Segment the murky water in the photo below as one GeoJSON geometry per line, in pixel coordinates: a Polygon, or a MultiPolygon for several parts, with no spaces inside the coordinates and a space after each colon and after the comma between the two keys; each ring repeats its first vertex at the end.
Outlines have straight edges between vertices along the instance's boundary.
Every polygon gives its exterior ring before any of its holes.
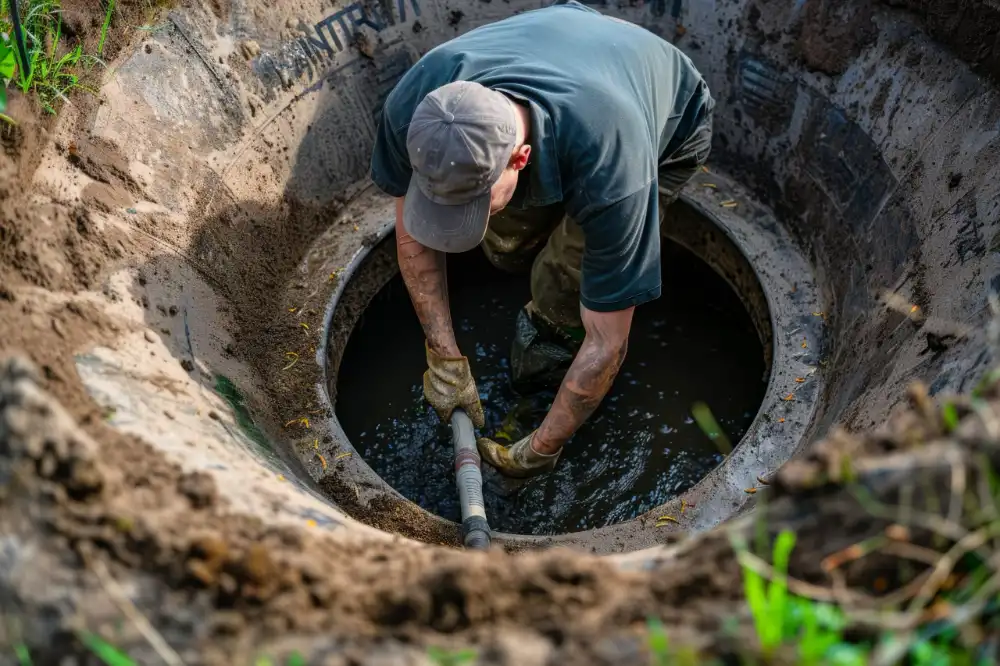
{"type": "MultiPolygon", "coordinates": [[[[684,249],[664,241],[663,297],[636,310],[627,359],[607,398],[567,446],[555,472],[525,481],[506,480],[485,463],[483,471],[488,515],[492,528],[512,533],[553,534],[588,529],[631,519],[689,488],[722,460],[719,452],[694,421],[689,410],[697,400],[707,403],[733,443],[738,440],[752,421],[765,391],[763,351],[750,319],[735,293],[706,264],[684,249]]],[[[450,429],[422,399],[422,374],[425,368],[422,333],[400,277],[396,276],[373,300],[349,339],[339,374],[336,412],[348,436],[373,469],[406,497],[444,518],[460,520],[454,477],[450,429]]],[[[479,251],[449,257],[449,279],[453,318],[460,348],[469,356],[487,417],[486,435],[516,421],[528,432],[540,424],[554,394],[519,396],[510,389],[508,359],[516,314],[530,298],[527,276],[511,276],[492,267],[479,251]]]]}

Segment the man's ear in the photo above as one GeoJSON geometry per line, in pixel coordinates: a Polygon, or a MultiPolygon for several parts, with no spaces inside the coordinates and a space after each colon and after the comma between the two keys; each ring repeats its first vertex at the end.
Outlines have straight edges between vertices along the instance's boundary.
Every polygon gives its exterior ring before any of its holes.
{"type": "Polygon", "coordinates": [[[525,168],[529,160],[531,149],[531,145],[525,144],[514,152],[511,158],[509,165],[514,170],[519,171],[525,168]]]}

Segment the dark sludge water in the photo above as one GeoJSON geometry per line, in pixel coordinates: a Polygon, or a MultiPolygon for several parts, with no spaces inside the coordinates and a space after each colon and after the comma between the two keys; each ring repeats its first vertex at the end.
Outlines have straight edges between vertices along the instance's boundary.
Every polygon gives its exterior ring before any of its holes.
{"type": "MultiPolygon", "coordinates": [[[[504,532],[543,535],[583,530],[629,520],[687,490],[718,464],[723,457],[690,416],[693,403],[705,401],[732,442],[738,441],[753,420],[764,394],[766,374],[761,344],[748,313],[727,283],[695,255],[665,239],[663,250],[663,296],[636,309],[627,358],[607,398],[567,445],[555,472],[525,481],[504,478],[485,463],[482,470],[490,526],[504,532]]],[[[423,400],[424,338],[401,278],[398,274],[377,294],[350,336],[339,372],[336,412],[350,440],[372,468],[404,496],[443,518],[460,521],[450,429],[423,400]]],[[[479,250],[448,257],[451,306],[459,346],[470,359],[488,421],[483,434],[529,432],[540,424],[555,392],[519,397],[509,386],[509,357],[516,314],[530,298],[528,276],[513,276],[495,269],[479,250]]]]}

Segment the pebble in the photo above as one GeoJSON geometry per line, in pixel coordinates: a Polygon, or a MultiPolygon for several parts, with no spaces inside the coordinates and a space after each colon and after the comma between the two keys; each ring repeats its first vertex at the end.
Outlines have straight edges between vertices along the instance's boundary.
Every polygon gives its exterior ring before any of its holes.
{"type": "Polygon", "coordinates": [[[156,342],[156,337],[154,333],[147,329],[144,333],[145,340],[151,343],[156,342]]]}

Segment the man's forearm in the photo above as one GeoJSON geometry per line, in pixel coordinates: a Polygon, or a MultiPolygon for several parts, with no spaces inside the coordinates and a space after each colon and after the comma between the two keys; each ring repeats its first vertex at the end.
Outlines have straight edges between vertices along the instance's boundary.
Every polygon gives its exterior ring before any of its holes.
{"type": "Polygon", "coordinates": [[[609,390],[625,357],[627,349],[627,337],[619,342],[589,333],[562,382],[552,406],[535,435],[533,446],[538,453],[552,454],[558,451],[595,410],[609,390]]]}
{"type": "Polygon", "coordinates": [[[448,297],[445,255],[420,244],[407,234],[401,223],[402,199],[397,199],[397,253],[400,271],[429,345],[435,352],[447,356],[460,356],[454,334],[448,297]]]}

